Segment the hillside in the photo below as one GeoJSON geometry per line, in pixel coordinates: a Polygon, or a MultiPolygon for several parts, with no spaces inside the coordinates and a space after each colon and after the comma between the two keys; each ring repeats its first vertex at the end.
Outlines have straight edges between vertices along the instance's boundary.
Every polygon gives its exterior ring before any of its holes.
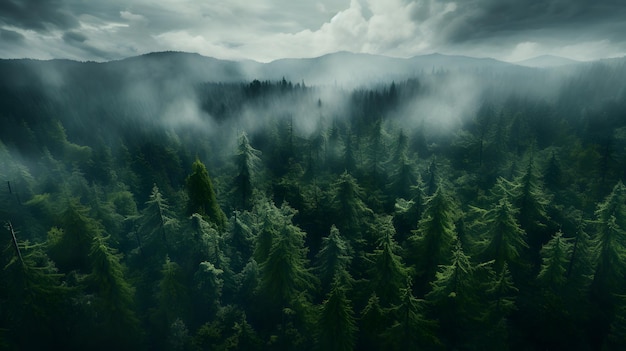
{"type": "Polygon", "coordinates": [[[560,67],[532,68],[492,60],[434,54],[403,59],[343,52],[310,59],[285,59],[268,63],[227,61],[180,52],[160,52],[105,63],[0,59],[0,233],[0,349],[267,350],[395,350],[418,349],[437,350],[622,349],[626,287],[626,186],[626,60],[618,59],[560,67]]]}

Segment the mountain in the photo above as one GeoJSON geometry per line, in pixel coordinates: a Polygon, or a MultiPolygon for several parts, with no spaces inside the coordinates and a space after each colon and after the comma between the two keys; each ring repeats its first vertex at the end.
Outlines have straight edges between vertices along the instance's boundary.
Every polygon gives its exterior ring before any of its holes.
{"type": "Polygon", "coordinates": [[[562,57],[550,55],[543,55],[537,57],[517,62],[515,63],[521,66],[531,67],[536,68],[547,68],[564,66],[569,65],[579,64],[582,62],[562,57]]]}
{"type": "Polygon", "coordinates": [[[231,61],[202,56],[198,54],[181,52],[156,52],[115,61],[101,63],[64,60],[0,60],[0,72],[4,78],[4,83],[14,85],[51,84],[55,86],[74,80],[101,85],[114,85],[118,82],[158,81],[173,82],[235,82],[250,81],[254,79],[275,81],[284,78],[295,83],[303,81],[307,84],[324,85],[337,84],[357,85],[373,82],[405,79],[432,72],[462,72],[489,71],[500,72],[525,70],[519,66],[488,58],[477,58],[436,54],[425,55],[408,58],[398,58],[376,55],[339,52],[314,58],[292,59],[282,59],[266,63],[261,63],[249,60],[243,61],[231,61]]]}
{"type": "Polygon", "coordinates": [[[423,73],[437,72],[441,71],[472,72],[479,70],[519,70],[518,66],[488,58],[478,58],[437,54],[422,55],[409,58],[398,58],[367,54],[358,54],[347,52],[339,52],[314,58],[296,59],[282,59],[271,62],[261,67],[261,76],[277,79],[282,75],[291,80],[296,81],[302,80],[315,84],[330,84],[334,83],[359,84],[370,82],[404,79],[417,76],[423,73]]]}

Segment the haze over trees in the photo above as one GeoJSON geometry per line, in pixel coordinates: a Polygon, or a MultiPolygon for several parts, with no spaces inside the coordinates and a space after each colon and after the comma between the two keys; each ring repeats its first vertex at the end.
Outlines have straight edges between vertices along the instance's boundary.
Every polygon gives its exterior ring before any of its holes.
{"type": "MultiPolygon", "coordinates": [[[[371,66],[348,67],[350,55],[337,55],[348,72],[360,73],[359,80],[334,82],[323,70],[299,71],[302,63],[264,66],[248,77],[239,65],[180,53],[159,53],[103,64],[62,61],[0,60],[0,129],[0,350],[74,349],[191,350],[406,350],[523,350],[534,349],[615,350],[623,348],[626,335],[626,90],[626,60],[617,59],[544,70],[458,57],[447,58],[447,65],[436,65],[436,57],[384,61],[395,68],[370,72],[371,66]],[[314,84],[301,79],[315,76],[314,84]]],[[[322,59],[308,61],[312,67],[324,67],[322,59]]]]}

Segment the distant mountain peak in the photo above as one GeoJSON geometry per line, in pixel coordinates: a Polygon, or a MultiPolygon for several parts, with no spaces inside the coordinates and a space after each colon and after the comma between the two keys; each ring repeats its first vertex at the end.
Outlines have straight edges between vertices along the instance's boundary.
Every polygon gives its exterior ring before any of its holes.
{"type": "Polygon", "coordinates": [[[528,67],[543,68],[556,67],[581,63],[582,62],[571,59],[553,55],[542,55],[536,57],[521,61],[515,62],[515,64],[528,67]]]}

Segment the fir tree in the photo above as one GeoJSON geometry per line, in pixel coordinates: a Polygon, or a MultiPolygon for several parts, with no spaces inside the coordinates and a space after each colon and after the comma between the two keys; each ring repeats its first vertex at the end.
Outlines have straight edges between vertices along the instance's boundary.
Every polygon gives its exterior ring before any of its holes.
{"type": "Polygon", "coordinates": [[[98,235],[94,237],[89,256],[92,272],[84,279],[89,289],[95,292],[95,308],[97,317],[96,322],[97,328],[103,330],[99,335],[99,341],[93,344],[95,348],[109,349],[114,346],[124,348],[136,345],[139,335],[139,321],[134,310],[134,289],[126,279],[124,273],[124,269],[116,252],[107,245],[106,239],[98,235]]]}
{"type": "Polygon", "coordinates": [[[306,267],[308,263],[306,256],[307,250],[304,244],[305,233],[299,228],[292,224],[292,218],[296,211],[284,204],[280,210],[280,216],[276,219],[279,230],[272,243],[271,248],[266,260],[261,265],[261,290],[266,298],[271,301],[278,307],[289,306],[295,301],[300,293],[313,288],[315,279],[306,267]]]}
{"type": "Polygon", "coordinates": [[[348,267],[351,260],[348,250],[347,244],[342,238],[337,228],[332,225],[329,236],[322,239],[322,248],[316,255],[317,262],[316,267],[323,291],[328,291],[335,279],[338,279],[342,285],[350,284],[352,279],[348,271],[348,267]]]}
{"type": "Polygon", "coordinates": [[[373,253],[367,254],[367,260],[371,263],[370,274],[370,282],[372,289],[376,294],[380,300],[381,306],[386,307],[398,302],[400,290],[404,285],[408,276],[407,270],[404,266],[398,252],[400,248],[393,238],[395,231],[391,222],[391,216],[387,216],[377,219],[375,229],[378,234],[377,247],[373,253]]]}
{"type": "Polygon", "coordinates": [[[519,269],[523,268],[524,263],[521,259],[521,252],[528,247],[525,240],[525,233],[520,227],[516,219],[517,210],[513,207],[505,194],[494,207],[487,211],[475,209],[481,214],[482,218],[478,220],[476,224],[481,228],[484,229],[485,239],[479,254],[485,261],[494,260],[493,266],[496,273],[501,273],[505,263],[512,267],[519,269]]]}
{"type": "Polygon", "coordinates": [[[540,251],[542,247],[550,238],[549,218],[546,209],[550,199],[543,191],[540,181],[540,176],[531,155],[524,173],[513,182],[516,186],[514,190],[514,195],[512,199],[512,203],[518,210],[517,217],[520,227],[526,232],[528,245],[531,256],[531,261],[535,266],[539,266],[541,260],[540,251]]]}
{"type": "Polygon", "coordinates": [[[385,330],[387,322],[387,312],[381,308],[379,299],[374,292],[368,300],[367,304],[362,310],[358,325],[359,327],[358,350],[378,350],[382,349],[382,334],[385,330]]]}
{"type": "Polygon", "coordinates": [[[59,273],[53,263],[45,253],[41,245],[34,245],[17,240],[18,233],[8,221],[7,226],[8,233],[2,230],[4,238],[13,236],[13,240],[2,240],[0,255],[0,301],[0,337],[6,344],[0,341],[0,346],[9,349],[26,349],[30,350],[43,349],[52,347],[61,349],[73,346],[71,331],[74,321],[68,318],[66,313],[71,307],[69,301],[75,297],[75,288],[69,287],[62,281],[64,275],[59,273]]]}
{"type": "Polygon", "coordinates": [[[192,166],[192,174],[186,179],[186,186],[189,199],[187,209],[187,214],[190,215],[196,213],[206,217],[209,221],[215,224],[220,230],[225,228],[226,221],[226,217],[217,202],[211,179],[205,166],[200,160],[196,159],[192,166]]]}
{"type": "Polygon", "coordinates": [[[88,216],[89,209],[79,204],[75,198],[68,201],[67,206],[60,219],[61,228],[52,228],[48,233],[48,240],[49,254],[62,271],[78,270],[86,274],[89,269],[89,254],[92,244],[93,239],[103,231],[98,222],[88,216]]]}
{"type": "Polygon", "coordinates": [[[145,208],[141,213],[139,220],[139,225],[137,237],[140,252],[150,258],[154,259],[160,265],[163,258],[172,248],[174,239],[173,232],[177,230],[179,225],[178,221],[171,210],[167,200],[161,193],[158,187],[154,185],[150,196],[145,208]]]}
{"type": "Polygon", "coordinates": [[[400,350],[428,348],[432,348],[438,345],[439,341],[435,335],[435,330],[436,324],[428,320],[423,316],[422,307],[424,301],[416,299],[412,294],[410,280],[405,288],[401,289],[400,298],[400,302],[392,307],[389,313],[394,317],[394,323],[384,332],[383,336],[386,341],[387,350],[400,350]]]}
{"type": "Polygon", "coordinates": [[[409,245],[415,254],[410,256],[416,257],[417,274],[420,276],[422,282],[426,283],[431,281],[434,277],[439,265],[448,263],[452,245],[457,238],[455,230],[455,222],[457,214],[457,210],[452,198],[441,188],[438,188],[432,196],[426,201],[426,208],[422,217],[418,224],[417,228],[409,239],[409,245]]]}
{"type": "Polygon", "coordinates": [[[246,133],[241,133],[238,143],[237,151],[235,157],[235,162],[237,169],[237,174],[234,179],[233,184],[233,194],[235,198],[235,208],[243,210],[251,210],[253,203],[252,199],[254,190],[254,184],[260,165],[260,158],[261,152],[253,148],[250,144],[246,133]]]}
{"type": "Polygon", "coordinates": [[[440,333],[447,348],[452,349],[468,344],[474,334],[473,330],[476,326],[481,311],[477,293],[481,283],[477,278],[477,268],[470,262],[470,258],[463,251],[459,243],[456,243],[449,265],[442,265],[440,270],[436,274],[435,279],[432,283],[432,290],[426,295],[426,299],[432,304],[439,323],[440,333]]]}
{"type": "Polygon", "coordinates": [[[333,195],[331,201],[331,208],[334,214],[333,220],[343,235],[350,240],[360,240],[363,236],[366,222],[373,214],[363,201],[364,196],[363,191],[354,178],[345,171],[334,184],[332,189],[333,195]]]}
{"type": "Polygon", "coordinates": [[[351,302],[346,295],[346,290],[338,278],[334,283],[327,298],[322,304],[319,318],[317,322],[317,328],[318,332],[317,339],[317,348],[321,350],[353,350],[355,345],[355,338],[357,330],[352,308],[351,302]]]}
{"type": "Polygon", "coordinates": [[[537,278],[542,285],[549,288],[558,293],[564,285],[566,281],[566,277],[567,267],[572,248],[572,244],[565,238],[563,236],[561,232],[557,232],[554,236],[543,248],[541,252],[543,257],[543,262],[539,274],[537,278]]]}

